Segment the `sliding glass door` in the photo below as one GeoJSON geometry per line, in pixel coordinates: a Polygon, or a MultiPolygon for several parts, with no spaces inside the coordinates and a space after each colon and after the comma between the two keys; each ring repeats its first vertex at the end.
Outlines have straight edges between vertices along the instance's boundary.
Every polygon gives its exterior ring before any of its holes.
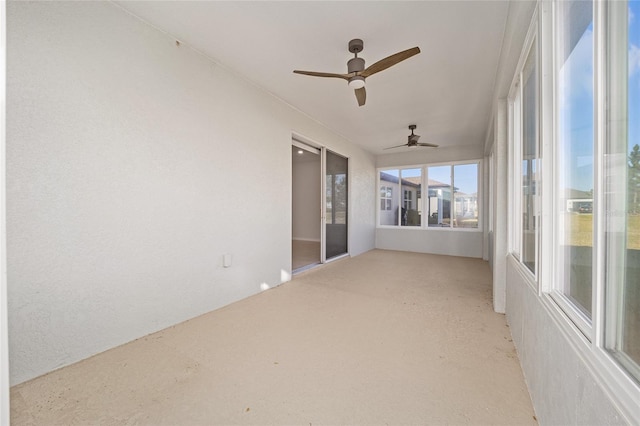
{"type": "Polygon", "coordinates": [[[348,159],[326,149],[325,174],[325,259],[330,259],[348,253],[347,227],[348,215],[348,159]]]}

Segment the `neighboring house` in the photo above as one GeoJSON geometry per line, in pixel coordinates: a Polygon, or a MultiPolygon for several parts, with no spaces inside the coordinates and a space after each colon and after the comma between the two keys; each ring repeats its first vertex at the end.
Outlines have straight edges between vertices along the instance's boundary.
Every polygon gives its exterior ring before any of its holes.
{"type": "Polygon", "coordinates": [[[566,212],[588,213],[592,213],[593,209],[593,201],[591,192],[583,191],[569,188],[565,190],[565,198],[564,203],[566,207],[566,212]]]}
{"type": "MultiPolygon", "coordinates": [[[[420,226],[422,222],[422,203],[421,186],[422,180],[421,176],[402,178],[401,183],[398,177],[388,173],[380,172],[380,213],[379,224],[384,225],[398,225],[399,221],[402,226],[420,226]]],[[[464,227],[466,223],[468,226],[477,227],[478,212],[477,193],[469,194],[458,191],[457,187],[453,187],[454,195],[454,210],[451,209],[451,185],[432,179],[428,179],[428,192],[427,209],[428,224],[432,226],[449,226],[453,213],[455,226],[464,227]]]]}
{"type": "Polygon", "coordinates": [[[456,191],[454,195],[455,203],[454,208],[456,225],[460,227],[467,227],[465,226],[477,227],[478,219],[478,193],[467,194],[462,192],[456,191]]]}
{"type": "MultiPolygon", "coordinates": [[[[384,172],[380,172],[380,217],[379,224],[384,225],[398,225],[399,217],[402,226],[417,226],[421,225],[422,205],[421,177],[413,177],[403,178],[401,183],[399,178],[384,172]],[[400,202],[402,206],[399,213],[400,202]]],[[[428,179],[428,209],[429,223],[442,223],[443,218],[449,218],[451,207],[451,186],[435,180],[428,179]]]]}
{"type": "Polygon", "coordinates": [[[380,218],[379,223],[382,225],[398,225],[399,215],[401,218],[401,225],[410,226],[415,226],[420,224],[421,206],[421,178],[403,178],[401,184],[398,177],[381,171],[380,176],[380,218]],[[402,202],[402,207],[399,213],[400,199],[399,192],[400,191],[402,202]]]}

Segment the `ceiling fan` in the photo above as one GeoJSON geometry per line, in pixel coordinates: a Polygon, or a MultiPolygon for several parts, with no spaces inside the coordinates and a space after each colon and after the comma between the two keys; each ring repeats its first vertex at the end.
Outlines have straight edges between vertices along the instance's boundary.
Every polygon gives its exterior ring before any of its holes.
{"type": "Polygon", "coordinates": [[[354,39],[349,42],[348,47],[349,51],[356,56],[347,62],[348,74],[342,74],[319,72],[294,70],[293,73],[319,77],[340,78],[348,81],[349,86],[355,90],[355,94],[359,106],[363,106],[366,100],[365,79],[370,76],[386,69],[421,52],[420,49],[416,47],[394,54],[383,59],[366,68],[364,59],[358,57],[358,53],[362,52],[364,43],[361,39],[354,39]]]}
{"type": "Polygon", "coordinates": [[[409,147],[415,147],[419,146],[424,147],[437,147],[440,145],[428,143],[419,143],[418,141],[420,137],[419,135],[415,135],[413,131],[417,128],[417,125],[413,124],[408,126],[411,131],[411,135],[408,136],[408,142],[405,144],[384,148],[384,150],[402,147],[406,146],[409,147]]]}

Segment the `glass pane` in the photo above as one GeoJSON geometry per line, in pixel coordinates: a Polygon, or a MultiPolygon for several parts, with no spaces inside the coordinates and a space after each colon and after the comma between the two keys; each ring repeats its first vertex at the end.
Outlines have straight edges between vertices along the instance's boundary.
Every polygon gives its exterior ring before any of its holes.
{"type": "Polygon", "coordinates": [[[592,309],[593,202],[594,144],[594,120],[593,25],[592,2],[588,1],[558,2],[558,70],[557,102],[558,112],[557,157],[558,185],[556,189],[558,210],[557,217],[559,226],[558,277],[559,289],[569,298],[590,318],[592,309]]]}
{"type": "Polygon", "coordinates": [[[536,54],[537,43],[534,43],[528,57],[523,70],[523,106],[522,111],[523,115],[522,160],[521,172],[522,176],[522,261],[532,272],[536,273],[537,231],[537,220],[536,203],[539,174],[537,115],[537,77],[536,54]]]}
{"type": "Polygon", "coordinates": [[[347,238],[348,188],[347,159],[331,152],[327,151],[326,156],[326,259],[347,253],[347,238]]]}
{"type": "Polygon", "coordinates": [[[403,201],[401,209],[401,226],[421,226],[421,216],[422,210],[421,205],[421,201],[418,194],[421,194],[422,171],[419,167],[415,169],[405,169],[401,170],[402,183],[403,201]]]}
{"type": "Polygon", "coordinates": [[[622,81],[626,87],[616,87],[612,93],[620,97],[613,97],[611,104],[625,111],[627,118],[626,126],[617,133],[614,131],[609,140],[608,153],[609,158],[607,176],[608,201],[607,208],[607,249],[608,259],[607,284],[608,310],[607,345],[617,353],[619,361],[640,381],[640,118],[640,24],[637,19],[640,15],[640,1],[630,1],[626,7],[623,2],[621,6],[612,5],[612,15],[620,15],[617,21],[629,24],[626,39],[613,46],[614,56],[617,60],[613,65],[612,75],[627,77],[619,80],[613,80],[613,84],[622,81]],[[617,52],[623,52],[623,55],[615,56],[617,52]]]}
{"type": "Polygon", "coordinates": [[[609,2],[608,13],[611,24],[615,31],[610,31],[608,49],[610,59],[608,74],[610,119],[607,124],[608,135],[604,162],[605,176],[606,286],[606,304],[605,343],[617,359],[636,379],[640,381],[640,22],[640,1],[609,2]]]}
{"type": "MultiPolygon", "coordinates": [[[[521,209],[522,205],[520,201],[521,195],[520,181],[515,173],[508,183],[509,187],[509,195],[512,201],[509,205],[510,249],[511,253],[520,261],[522,261],[521,250],[522,250],[520,226],[521,209]]],[[[522,101],[521,90],[517,90],[512,105],[513,129],[512,127],[513,163],[518,162],[521,156],[520,150],[522,145],[522,101]]]]}
{"type": "Polygon", "coordinates": [[[451,227],[451,166],[435,166],[428,168],[428,227],[451,227]]]}
{"type": "Polygon", "coordinates": [[[627,150],[628,154],[627,203],[626,267],[623,293],[621,350],[635,362],[636,379],[640,380],[640,144],[640,24],[638,20],[640,16],[640,2],[632,0],[629,4],[629,15],[635,19],[629,19],[629,43],[628,48],[629,62],[628,131],[627,150]]]}
{"type": "Polygon", "coordinates": [[[398,213],[399,204],[398,195],[395,195],[396,199],[393,194],[399,194],[398,184],[399,182],[399,170],[386,170],[380,172],[379,180],[380,182],[381,202],[380,204],[381,208],[379,214],[379,225],[397,225],[398,223],[399,211],[398,213]]]}
{"type": "Polygon", "coordinates": [[[453,224],[454,227],[463,228],[478,228],[478,164],[466,164],[464,165],[457,165],[453,166],[453,175],[454,179],[453,183],[454,195],[454,214],[455,218],[453,224]]]}

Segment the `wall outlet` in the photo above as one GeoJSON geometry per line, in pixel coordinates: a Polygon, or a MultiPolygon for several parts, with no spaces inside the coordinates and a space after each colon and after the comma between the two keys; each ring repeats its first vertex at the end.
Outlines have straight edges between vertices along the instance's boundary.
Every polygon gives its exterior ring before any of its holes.
{"type": "Polygon", "coordinates": [[[223,257],[223,267],[227,268],[231,267],[232,263],[232,255],[230,254],[224,254],[223,257]]]}

